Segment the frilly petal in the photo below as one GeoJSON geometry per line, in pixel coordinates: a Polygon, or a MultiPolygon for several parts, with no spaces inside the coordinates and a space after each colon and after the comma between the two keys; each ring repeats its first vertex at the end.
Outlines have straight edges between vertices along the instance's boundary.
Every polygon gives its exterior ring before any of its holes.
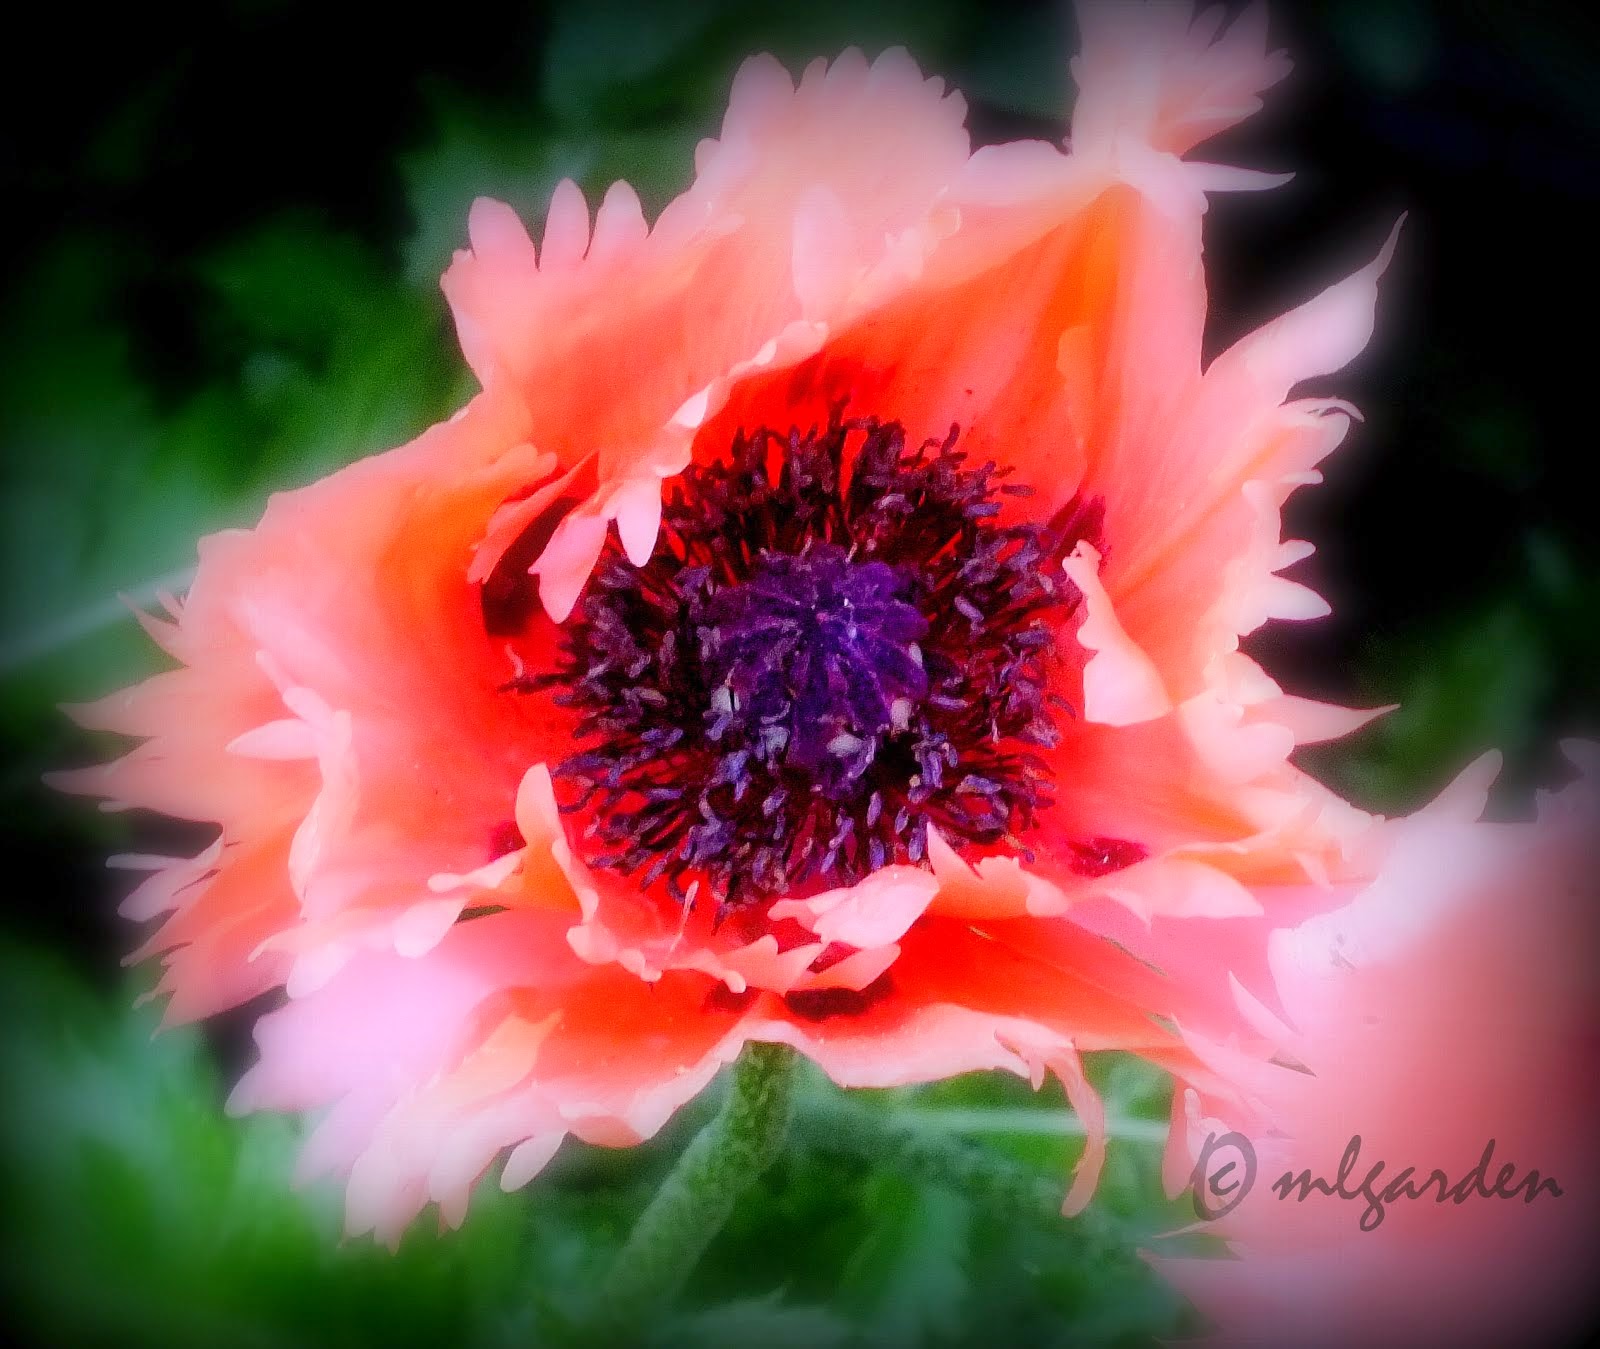
{"type": "Polygon", "coordinates": [[[1127,138],[1169,155],[1180,156],[1197,144],[1249,117],[1261,107],[1260,94],[1287,75],[1291,66],[1284,52],[1266,50],[1266,6],[1254,3],[1218,36],[1223,11],[1220,5],[1194,16],[1188,0],[1154,3],[1142,0],[1077,0],[1081,48],[1069,67],[1079,91],[1071,122],[1074,153],[1092,151],[1127,138]]]}
{"type": "Polygon", "coordinates": [[[1229,1103],[1190,1091],[1175,1114],[1165,1174],[1179,1188],[1209,1134],[1241,1129],[1257,1143],[1260,1176],[1335,1176],[1341,1154],[1359,1134],[1359,1173],[1382,1200],[1381,1224],[1358,1223],[1359,1205],[1287,1203],[1267,1184],[1206,1228],[1235,1252],[1233,1261],[1163,1258],[1158,1266],[1233,1343],[1264,1344],[1406,1339],[1491,1344],[1519,1337],[1566,1341],[1593,1291],[1589,1260],[1600,1180],[1592,1145],[1596,1082],[1572,1067],[1592,1052],[1600,1026],[1600,991],[1592,964],[1596,891],[1593,782],[1581,780],[1559,791],[1532,824],[1488,825],[1477,820],[1495,761],[1473,763],[1429,808],[1387,826],[1378,876],[1338,910],[1273,933],[1269,992],[1285,1009],[1280,1019],[1240,989],[1240,1001],[1264,1043],[1263,1052],[1185,1035],[1193,1051],[1248,1089],[1229,1103]],[[1487,1139],[1503,1187],[1510,1175],[1555,1179],[1561,1203],[1479,1204],[1463,1180],[1485,1157],[1487,1139]],[[1438,1168],[1457,1204],[1416,1203],[1403,1182],[1438,1168]]]}
{"type": "Polygon", "coordinates": [[[873,873],[854,886],[831,890],[807,899],[781,900],[770,907],[773,919],[796,918],[824,943],[838,943],[860,949],[880,948],[898,940],[927,909],[942,886],[927,870],[908,866],[890,866],[873,873]]]}
{"type": "Polygon", "coordinates": [[[652,1132],[738,1049],[721,1043],[736,1021],[732,1015],[699,1011],[704,991],[683,984],[650,992],[619,972],[608,975],[578,961],[564,946],[558,914],[500,914],[458,927],[423,961],[377,952],[359,956],[322,988],[261,1019],[256,1030],[262,1056],[230,1097],[230,1110],[332,1108],[308,1143],[300,1172],[302,1180],[335,1168],[351,1172],[346,1224],[352,1233],[372,1230],[391,1242],[429,1199],[439,1202],[448,1220],[459,1221],[470,1186],[503,1148],[518,1148],[511,1184],[526,1179],[532,1161],[548,1157],[566,1131],[633,1141],[652,1132]],[[614,1027],[647,1016],[650,1029],[628,1062],[593,1057],[593,1037],[608,1009],[614,1027]]]}
{"type": "Polygon", "coordinates": [[[646,555],[655,530],[642,498],[686,465],[694,435],[743,374],[809,356],[830,328],[906,288],[955,219],[937,201],[968,157],[964,104],[897,48],[870,63],[857,51],[808,67],[797,86],[772,57],[751,58],[736,76],[720,138],[700,145],[695,184],[644,231],[636,197],[621,188],[608,192],[589,236],[587,212],[575,187],[563,183],[552,202],[540,255],[504,208],[478,203],[471,224],[472,250],[459,254],[443,280],[467,356],[486,387],[526,391],[532,439],[570,469],[592,446],[599,449],[599,485],[559,527],[535,565],[545,609],[559,621],[570,612],[612,520],[617,520],[631,556],[646,555]]]}
{"type": "Polygon", "coordinates": [[[595,965],[616,964],[644,982],[657,982],[670,970],[695,970],[722,981],[736,994],[754,986],[784,993],[796,986],[825,947],[825,938],[782,948],[770,933],[751,940],[740,937],[731,923],[718,930],[707,905],[679,907],[676,918],[667,918],[665,908],[631,884],[589,868],[573,851],[558,810],[548,768],[538,764],[526,775],[517,801],[518,825],[526,841],[524,871],[511,890],[536,886],[542,903],[559,894],[579,918],[565,936],[575,955],[595,965]]]}
{"type": "Polygon", "coordinates": [[[1221,384],[1235,379],[1253,384],[1258,397],[1281,403],[1294,386],[1307,379],[1339,371],[1359,354],[1372,336],[1379,281],[1390,264],[1405,217],[1399,218],[1373,261],[1296,309],[1263,326],[1218,358],[1213,377],[1221,384]]]}
{"type": "Polygon", "coordinates": [[[1156,666],[1128,635],[1119,622],[1099,575],[1099,554],[1088,542],[1081,542],[1063,564],[1065,572],[1083,594],[1085,617],[1076,634],[1080,644],[1093,653],[1083,669],[1083,715],[1090,720],[1117,727],[1161,717],[1172,705],[1156,666]]]}
{"type": "Polygon", "coordinates": [[[939,886],[931,910],[946,916],[973,919],[1052,916],[1065,912],[1071,902],[1065,893],[1047,879],[1031,871],[1019,858],[1001,855],[981,858],[969,864],[952,849],[938,831],[929,829],[929,861],[939,886]]]}

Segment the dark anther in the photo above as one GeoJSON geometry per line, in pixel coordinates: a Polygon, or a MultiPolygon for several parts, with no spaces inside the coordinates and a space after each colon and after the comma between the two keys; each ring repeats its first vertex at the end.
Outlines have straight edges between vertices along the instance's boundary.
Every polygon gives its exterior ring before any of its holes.
{"type": "Polygon", "coordinates": [[[1017,843],[1048,799],[1046,770],[1034,751],[1057,740],[1047,676],[1057,634],[1079,599],[1059,564],[1078,539],[1098,535],[1099,508],[1075,501],[1048,525],[1002,523],[1001,494],[1019,495],[993,463],[970,467],[956,434],[909,449],[899,423],[835,418],[824,430],[740,434],[725,461],[686,469],[664,505],[660,538],[650,561],[635,568],[611,542],[563,636],[557,668],[514,681],[517,691],[544,689],[577,716],[576,735],[587,744],[556,769],[565,809],[582,817],[590,862],[664,885],[683,902],[698,882],[722,912],[800,887],[848,885],[890,863],[925,864],[930,826],[957,848],[1017,843]]]}
{"type": "Polygon", "coordinates": [[[490,861],[525,847],[525,841],[515,821],[508,819],[497,823],[490,831],[489,847],[490,861]]]}
{"type": "Polygon", "coordinates": [[[1100,877],[1126,868],[1144,859],[1148,854],[1147,849],[1139,843],[1115,838],[1097,836],[1083,842],[1074,842],[1069,845],[1070,853],[1069,866],[1075,873],[1090,877],[1100,877]]]}
{"type": "Polygon", "coordinates": [[[863,989],[857,990],[839,987],[793,991],[784,996],[784,1001],[789,1010],[801,1019],[816,1022],[840,1016],[859,1016],[892,991],[891,978],[886,972],[863,989]]]}

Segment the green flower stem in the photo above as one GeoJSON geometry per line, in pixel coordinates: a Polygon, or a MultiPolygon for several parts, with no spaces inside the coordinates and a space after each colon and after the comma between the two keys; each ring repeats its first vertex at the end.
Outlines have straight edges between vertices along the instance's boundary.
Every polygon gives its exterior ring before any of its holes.
{"type": "Polygon", "coordinates": [[[782,1148],[790,1120],[796,1057],[787,1046],[750,1042],[735,1066],[730,1091],[717,1116],[694,1138],[635,1225],[601,1289],[600,1318],[615,1328],[641,1326],[651,1313],[671,1303],[730,1214],[738,1196],[768,1169],[782,1148]]]}

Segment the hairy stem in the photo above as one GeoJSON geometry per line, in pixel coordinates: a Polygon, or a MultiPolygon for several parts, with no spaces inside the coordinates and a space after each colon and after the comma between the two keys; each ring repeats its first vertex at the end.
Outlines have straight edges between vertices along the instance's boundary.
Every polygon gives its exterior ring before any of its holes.
{"type": "Polygon", "coordinates": [[[653,1312],[672,1301],[731,1212],[738,1196],[767,1170],[782,1149],[791,1114],[795,1056],[787,1046],[751,1042],[735,1065],[730,1092],[716,1117],[693,1139],[633,1228],[601,1290],[600,1317],[613,1328],[637,1327],[653,1312]]]}

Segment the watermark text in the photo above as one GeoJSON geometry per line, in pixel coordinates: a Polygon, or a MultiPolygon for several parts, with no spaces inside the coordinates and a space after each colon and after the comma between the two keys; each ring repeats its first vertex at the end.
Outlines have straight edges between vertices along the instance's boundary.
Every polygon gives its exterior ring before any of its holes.
{"type": "MultiPolygon", "coordinates": [[[[1519,1177],[1515,1163],[1506,1162],[1492,1172],[1495,1140],[1489,1139],[1477,1164],[1453,1182],[1445,1172],[1435,1168],[1419,1181],[1416,1167],[1407,1166],[1384,1182],[1385,1160],[1374,1161],[1358,1179],[1362,1140],[1358,1134],[1350,1139],[1333,1178],[1313,1175],[1310,1169],[1283,1172],[1269,1187],[1278,1199],[1303,1202],[1314,1194],[1350,1201],[1365,1201],[1357,1223],[1362,1232],[1375,1231],[1384,1221],[1388,1205],[1427,1198],[1460,1205],[1471,1199],[1521,1199],[1527,1204],[1542,1196],[1559,1197],[1564,1193],[1556,1180],[1531,1169],[1519,1177]]],[[[1196,1214],[1205,1222],[1220,1218],[1235,1210],[1256,1185],[1258,1165],[1254,1144],[1242,1133],[1209,1134],[1199,1153],[1189,1182],[1196,1214]]]]}

